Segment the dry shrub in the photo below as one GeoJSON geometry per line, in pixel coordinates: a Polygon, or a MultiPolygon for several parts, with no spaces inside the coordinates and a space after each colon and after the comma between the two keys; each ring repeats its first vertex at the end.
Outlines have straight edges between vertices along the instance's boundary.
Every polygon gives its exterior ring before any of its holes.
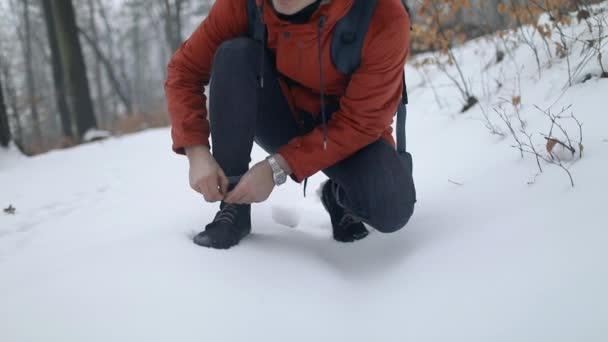
{"type": "Polygon", "coordinates": [[[147,122],[149,128],[155,128],[166,127],[170,125],[169,117],[166,111],[159,110],[152,113],[148,113],[146,116],[147,122]]]}
{"type": "Polygon", "coordinates": [[[606,39],[606,21],[598,17],[594,17],[591,12],[591,4],[601,2],[600,0],[533,0],[527,1],[511,0],[500,5],[498,10],[516,23],[522,32],[521,36],[526,44],[534,51],[540,76],[541,63],[539,57],[539,48],[535,46],[532,37],[527,37],[521,29],[524,24],[533,28],[533,33],[538,33],[542,40],[549,59],[550,66],[553,55],[568,62],[568,86],[571,86],[584,65],[595,56],[602,71],[596,76],[603,77],[608,74],[602,61],[603,51],[606,39]],[[571,32],[565,29],[575,21],[587,23],[589,33],[582,35],[572,36],[571,32]],[[583,42],[586,44],[581,54],[583,62],[572,65],[570,60],[575,44],[583,42]],[[548,21],[539,21],[542,15],[548,15],[548,21]]]}
{"type": "Polygon", "coordinates": [[[463,107],[460,112],[465,112],[473,107],[478,103],[478,99],[473,95],[469,80],[465,76],[461,66],[453,52],[454,43],[463,43],[467,37],[459,26],[450,23],[457,22],[457,17],[460,11],[470,7],[469,0],[422,0],[416,14],[420,22],[413,25],[413,38],[412,43],[413,49],[421,51],[432,50],[439,52],[439,57],[429,57],[414,63],[414,67],[422,68],[426,65],[436,65],[450,80],[460,92],[463,107]],[[447,68],[454,67],[457,73],[455,77],[447,68]]]}
{"type": "Polygon", "coordinates": [[[68,148],[72,147],[78,144],[76,142],[72,137],[62,136],[58,144],[59,146],[57,147],[61,149],[68,148]]]}
{"type": "Polygon", "coordinates": [[[155,112],[135,114],[118,119],[114,124],[112,128],[112,133],[119,135],[134,133],[150,128],[167,127],[170,123],[167,113],[163,111],[155,111],[155,112]]]}
{"type": "Polygon", "coordinates": [[[459,25],[457,18],[461,10],[470,7],[469,0],[443,0],[439,1],[433,0],[422,0],[415,16],[418,22],[413,25],[412,40],[412,51],[439,51],[446,54],[455,42],[461,42],[466,41],[467,37],[462,26],[459,25]]]}

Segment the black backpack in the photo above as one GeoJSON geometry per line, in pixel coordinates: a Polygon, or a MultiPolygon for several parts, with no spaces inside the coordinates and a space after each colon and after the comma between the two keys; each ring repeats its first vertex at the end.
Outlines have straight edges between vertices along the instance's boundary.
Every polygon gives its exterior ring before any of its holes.
{"type": "MultiPolygon", "coordinates": [[[[331,55],[332,61],[336,68],[341,72],[348,75],[353,74],[360,65],[363,43],[374,13],[378,0],[354,0],[354,4],[347,14],[341,19],[337,23],[334,29],[334,33],[331,48],[331,55]]],[[[261,13],[256,5],[256,0],[247,0],[248,23],[248,36],[253,39],[260,42],[265,42],[265,28],[260,18],[261,13]]],[[[403,79],[404,85],[402,99],[400,102],[397,113],[397,149],[400,154],[406,155],[405,127],[406,122],[408,98],[405,83],[405,74],[403,79]]],[[[401,0],[406,10],[409,14],[409,9],[405,1],[406,0],[401,0]]]]}

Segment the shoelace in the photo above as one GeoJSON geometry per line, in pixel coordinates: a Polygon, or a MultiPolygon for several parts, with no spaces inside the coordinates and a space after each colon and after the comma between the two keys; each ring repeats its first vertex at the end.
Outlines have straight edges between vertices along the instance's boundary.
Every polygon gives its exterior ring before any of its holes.
{"type": "Polygon", "coordinates": [[[345,209],[344,214],[340,221],[339,225],[343,227],[349,226],[349,225],[362,222],[361,221],[361,220],[356,217],[350,210],[345,209]]]}
{"type": "Polygon", "coordinates": [[[223,208],[219,211],[214,220],[214,222],[222,222],[230,224],[234,223],[236,220],[238,212],[237,213],[237,208],[236,204],[230,204],[226,203],[223,208]]]}

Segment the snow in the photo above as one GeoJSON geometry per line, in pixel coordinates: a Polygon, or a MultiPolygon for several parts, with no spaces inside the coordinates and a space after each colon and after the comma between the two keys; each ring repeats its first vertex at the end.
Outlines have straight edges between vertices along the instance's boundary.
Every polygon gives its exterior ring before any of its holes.
{"type": "MultiPolygon", "coordinates": [[[[480,38],[455,51],[463,68],[482,104],[462,115],[458,92],[441,72],[430,66],[424,80],[420,72],[407,68],[411,102],[408,121],[408,146],[414,156],[415,176],[419,196],[416,212],[406,228],[390,236],[375,232],[359,243],[344,245],[331,241],[330,221],[317,196],[302,197],[301,187],[291,182],[276,189],[268,202],[253,207],[254,234],[229,251],[203,250],[189,239],[213,218],[216,208],[188,189],[187,160],[170,152],[170,130],[158,129],[119,138],[111,138],[67,150],[52,152],[32,158],[18,157],[15,151],[0,152],[0,207],[15,206],[15,215],[0,214],[0,341],[327,341],[606,341],[608,337],[608,216],[605,199],[608,188],[608,119],[604,103],[608,80],[596,78],[565,88],[568,81],[566,60],[544,60],[540,77],[531,51],[522,45],[501,63],[480,71],[495,55],[495,42],[480,38]],[[534,157],[521,158],[512,138],[492,135],[481,122],[483,107],[498,128],[508,131],[493,110],[518,93],[522,98],[521,114],[536,146],[542,146],[550,125],[546,116],[533,106],[558,112],[567,105],[584,126],[583,158],[565,162],[573,174],[574,188],[561,168],[542,162],[544,173],[540,174],[534,157]],[[437,106],[433,86],[442,104],[437,106]]],[[[309,189],[317,189],[325,177],[318,175],[309,180],[309,189]]],[[[259,161],[266,155],[256,147],[252,160],[259,161]]],[[[568,125],[568,130],[578,139],[577,127],[568,125]]]]}
{"type": "Polygon", "coordinates": [[[8,147],[3,149],[4,148],[0,147],[0,171],[11,166],[12,164],[20,162],[26,158],[19,150],[15,143],[11,141],[8,147]]]}
{"type": "Polygon", "coordinates": [[[289,208],[282,206],[276,205],[272,207],[272,218],[274,222],[291,228],[295,228],[299,225],[301,218],[296,208],[289,208]]]}
{"type": "Polygon", "coordinates": [[[91,129],[84,133],[83,140],[85,142],[90,142],[98,140],[101,140],[109,138],[112,134],[108,131],[95,129],[91,129]]]}

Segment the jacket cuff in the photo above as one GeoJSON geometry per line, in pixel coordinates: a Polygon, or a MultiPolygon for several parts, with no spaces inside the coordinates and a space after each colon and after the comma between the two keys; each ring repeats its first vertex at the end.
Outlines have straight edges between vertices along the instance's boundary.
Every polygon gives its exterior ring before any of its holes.
{"type": "Polygon", "coordinates": [[[289,165],[293,173],[290,176],[295,182],[300,183],[306,178],[310,176],[303,171],[301,167],[297,162],[297,158],[295,155],[295,151],[291,145],[285,145],[279,149],[277,153],[281,155],[289,165]]]}
{"type": "Polygon", "coordinates": [[[208,139],[204,137],[202,132],[200,136],[195,136],[183,138],[173,138],[172,150],[176,153],[181,155],[185,155],[185,148],[187,147],[203,145],[210,148],[210,144],[208,139]]]}

